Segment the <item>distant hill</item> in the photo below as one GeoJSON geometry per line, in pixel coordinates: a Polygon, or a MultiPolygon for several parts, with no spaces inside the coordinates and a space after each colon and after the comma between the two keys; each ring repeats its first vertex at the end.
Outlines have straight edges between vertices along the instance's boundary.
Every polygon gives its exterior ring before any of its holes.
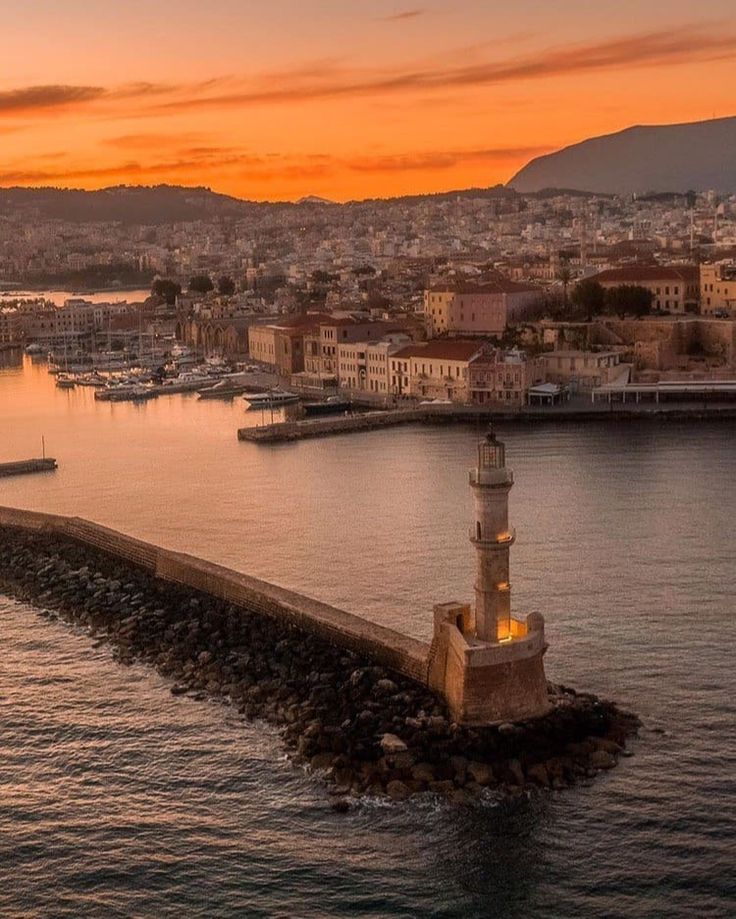
{"type": "Polygon", "coordinates": [[[269,210],[281,210],[351,207],[364,205],[380,207],[383,202],[399,201],[410,206],[428,200],[439,202],[466,197],[492,199],[514,198],[516,192],[503,186],[463,189],[438,193],[409,195],[388,199],[368,199],[340,204],[315,196],[307,196],[295,202],[253,202],[217,193],[205,187],[190,188],[170,185],[151,186],[117,186],[93,191],[53,188],[0,187],[0,216],[21,214],[31,220],[60,219],[73,222],[118,222],[127,224],[156,225],[180,222],[202,221],[222,217],[242,217],[269,210]]]}
{"type": "Polygon", "coordinates": [[[41,219],[60,219],[79,222],[117,222],[149,225],[210,219],[217,216],[240,216],[258,205],[213,192],[206,188],[188,188],[166,185],[151,186],[117,186],[95,191],[74,190],[55,188],[0,188],[0,216],[24,211],[41,219]]]}
{"type": "Polygon", "coordinates": [[[576,189],[589,192],[624,194],[654,192],[715,191],[723,193],[736,193],[736,116],[700,122],[658,126],[634,126],[620,132],[590,139],[553,153],[535,158],[518,172],[507,184],[521,194],[554,188],[576,189]]]}

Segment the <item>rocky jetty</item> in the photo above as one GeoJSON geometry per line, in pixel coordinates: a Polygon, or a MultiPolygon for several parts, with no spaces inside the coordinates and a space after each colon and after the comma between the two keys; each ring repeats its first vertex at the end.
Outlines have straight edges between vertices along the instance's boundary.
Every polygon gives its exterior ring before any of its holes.
{"type": "Polygon", "coordinates": [[[140,568],[75,541],[0,526],[0,591],[37,605],[45,616],[62,618],[86,628],[93,637],[109,641],[121,663],[147,662],[172,681],[171,692],[199,699],[216,698],[233,704],[247,719],[262,719],[279,726],[292,761],[306,766],[327,781],[337,810],[347,810],[350,798],[366,794],[386,796],[399,802],[416,793],[433,792],[463,804],[488,793],[516,795],[528,787],[561,789],[614,767],[639,723],[635,716],[593,696],[550,684],[551,713],[539,720],[484,728],[468,728],[452,723],[443,700],[427,688],[306,632],[190,589],[157,578],[140,568]]]}

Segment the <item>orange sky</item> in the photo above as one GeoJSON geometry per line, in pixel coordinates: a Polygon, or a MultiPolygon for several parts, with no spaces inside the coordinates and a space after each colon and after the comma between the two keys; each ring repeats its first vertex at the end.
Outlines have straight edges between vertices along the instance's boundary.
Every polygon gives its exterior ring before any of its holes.
{"type": "Polygon", "coordinates": [[[48,185],[93,188],[119,183],[204,185],[241,197],[276,200],[315,194],[339,200],[487,185],[505,181],[532,156],[588,137],[639,123],[667,123],[736,114],[736,5],[730,0],[648,2],[556,0],[422,2],[353,2],[349,0],[208,0],[97,0],[93,5],[85,0],[0,0],[4,37],[0,66],[0,185],[48,185]]]}

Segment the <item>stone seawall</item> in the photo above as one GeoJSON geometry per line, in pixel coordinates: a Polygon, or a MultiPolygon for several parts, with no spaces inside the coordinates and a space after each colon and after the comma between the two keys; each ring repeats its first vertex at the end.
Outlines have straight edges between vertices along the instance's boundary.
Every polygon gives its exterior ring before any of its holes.
{"type": "Polygon", "coordinates": [[[415,793],[439,794],[461,804],[503,795],[515,796],[533,787],[560,789],[614,767],[638,721],[612,704],[564,687],[548,684],[549,714],[532,721],[472,728],[453,722],[444,698],[427,686],[428,646],[378,625],[291,592],[181,553],[172,552],[80,519],[0,508],[0,592],[34,603],[45,617],[69,620],[98,640],[107,640],[120,663],[144,662],[172,680],[171,692],[196,701],[213,700],[233,705],[246,719],[261,718],[279,726],[290,757],[326,779],[338,810],[349,808],[349,798],[367,794],[401,800],[415,793]]]}
{"type": "Polygon", "coordinates": [[[163,579],[185,585],[246,609],[254,610],[279,622],[288,623],[371,658],[380,664],[420,682],[427,683],[428,644],[300,594],[187,554],[164,549],[83,519],[0,507],[0,526],[18,527],[39,532],[57,533],[133,563],[163,579]]]}
{"type": "Polygon", "coordinates": [[[561,405],[547,408],[493,409],[461,404],[429,406],[421,409],[389,409],[344,417],[309,419],[238,429],[238,440],[267,445],[352,433],[375,431],[406,424],[461,424],[518,423],[530,425],[565,422],[579,424],[587,423],[672,422],[710,420],[736,421],[736,408],[732,405],[709,404],[674,405],[647,403],[624,405],[599,402],[585,407],[561,405]]]}

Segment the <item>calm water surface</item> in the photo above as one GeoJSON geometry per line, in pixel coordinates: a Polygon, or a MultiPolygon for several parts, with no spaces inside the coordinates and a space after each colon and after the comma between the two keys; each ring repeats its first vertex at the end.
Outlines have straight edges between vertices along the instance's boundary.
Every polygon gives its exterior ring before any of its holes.
{"type": "MultiPolygon", "coordinates": [[[[0,916],[258,916],[729,917],[736,914],[736,677],[734,669],[736,454],[733,425],[717,424],[508,428],[504,435],[516,480],[510,507],[518,537],[511,564],[516,609],[541,609],[548,618],[550,677],[617,698],[640,713],[646,725],[630,759],[596,783],[507,812],[491,805],[468,812],[425,801],[390,807],[367,802],[345,817],[331,814],[321,788],[285,762],[277,734],[265,727],[244,724],[226,707],[171,697],[163,680],[144,667],[123,668],[81,633],[37,617],[34,609],[0,598],[0,916]]],[[[304,592],[421,637],[429,635],[432,603],[472,596],[472,559],[466,537],[470,503],[466,479],[476,440],[475,430],[413,427],[268,448],[236,442],[236,427],[260,421],[240,403],[200,403],[192,396],[168,396],[141,406],[93,402],[92,390],[57,391],[44,367],[6,357],[0,376],[0,460],[38,455],[41,433],[61,466],[56,474],[0,481],[0,504],[79,514],[147,539],[191,552],[304,592]]]]}

